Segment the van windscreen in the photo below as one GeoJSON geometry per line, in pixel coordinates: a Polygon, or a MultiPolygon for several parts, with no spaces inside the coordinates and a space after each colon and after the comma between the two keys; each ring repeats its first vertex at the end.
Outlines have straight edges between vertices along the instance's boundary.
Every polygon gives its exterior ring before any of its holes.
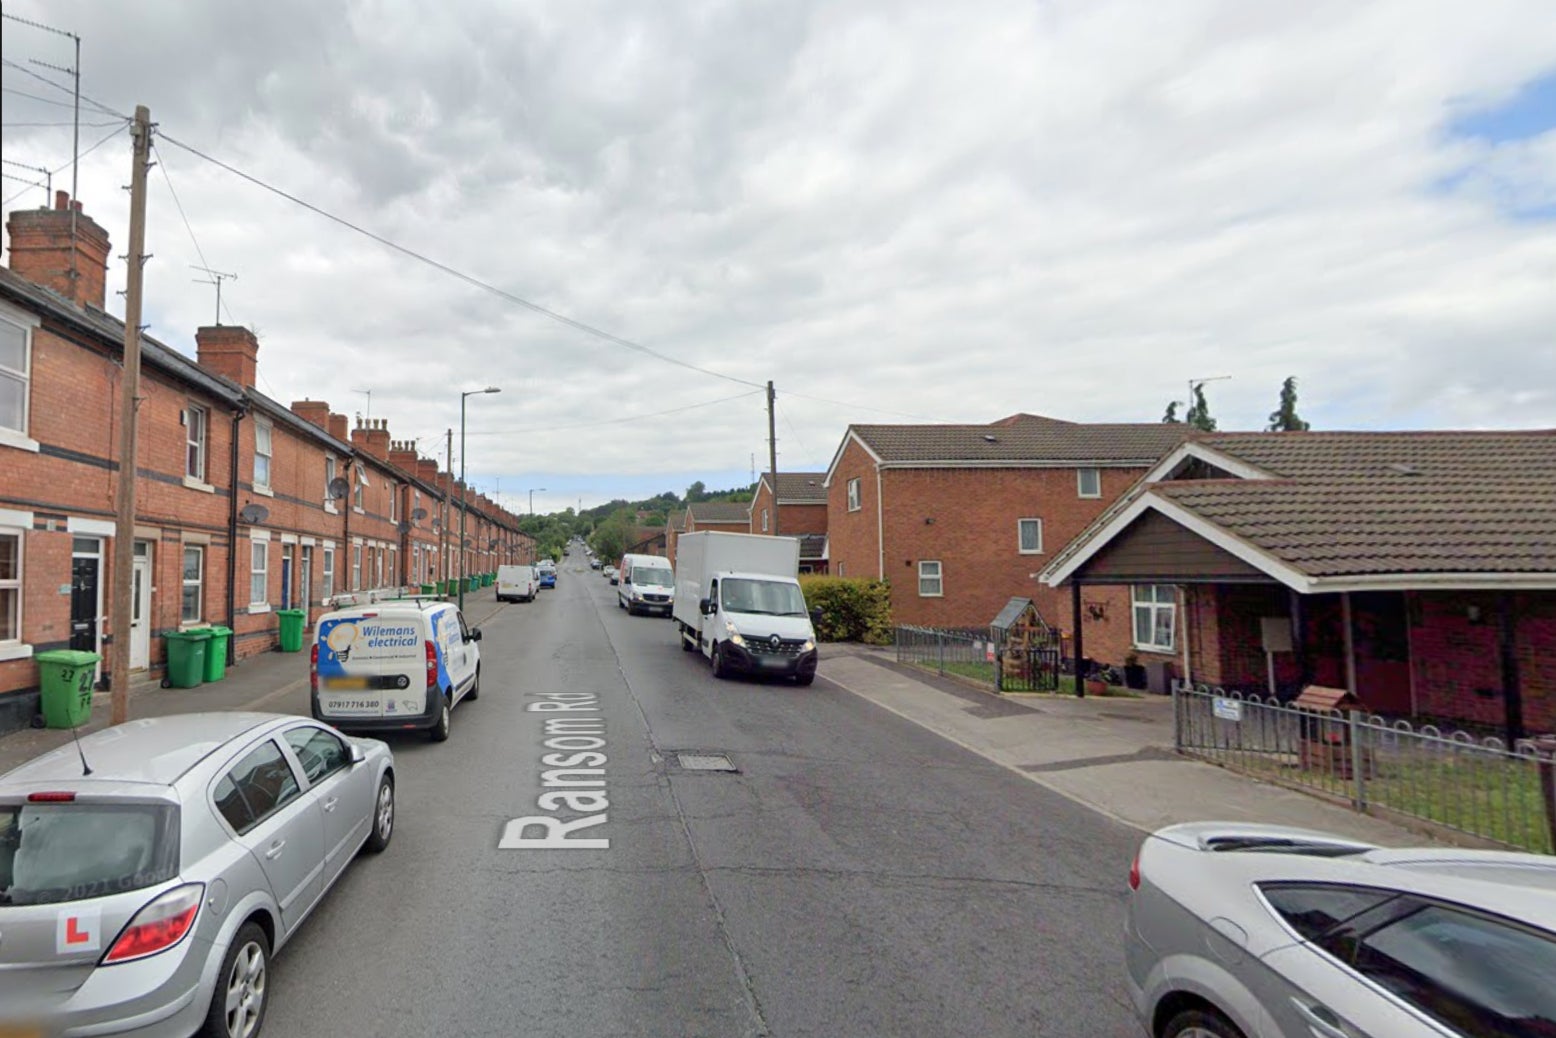
{"type": "Polygon", "coordinates": [[[667,587],[673,585],[672,571],[665,567],[633,566],[630,572],[632,583],[667,587]]]}

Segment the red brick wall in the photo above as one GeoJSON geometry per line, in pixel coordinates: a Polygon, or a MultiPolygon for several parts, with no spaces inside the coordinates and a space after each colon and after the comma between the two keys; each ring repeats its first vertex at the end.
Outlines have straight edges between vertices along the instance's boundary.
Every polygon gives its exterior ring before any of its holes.
{"type": "Polygon", "coordinates": [[[876,474],[873,459],[857,442],[849,440],[835,466],[828,492],[826,528],[829,539],[830,570],[833,575],[848,578],[876,578],[879,574],[876,474]],[[849,512],[847,506],[847,483],[852,478],[859,478],[861,505],[860,510],[849,512]]]}
{"type": "MultiPolygon", "coordinates": [[[[1423,714],[1498,727],[1506,722],[1499,641],[1499,596],[1493,593],[1437,592],[1412,594],[1410,642],[1417,709],[1423,714]],[[1479,611],[1479,620],[1470,619],[1471,607],[1479,611]]],[[[1556,593],[1528,592],[1513,595],[1518,663],[1525,727],[1531,733],[1556,732],[1556,593]]]]}

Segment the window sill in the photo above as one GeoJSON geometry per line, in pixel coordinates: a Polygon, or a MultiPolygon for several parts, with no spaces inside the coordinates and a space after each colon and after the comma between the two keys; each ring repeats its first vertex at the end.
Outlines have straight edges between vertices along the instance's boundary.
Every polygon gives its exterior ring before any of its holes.
{"type": "Polygon", "coordinates": [[[1018,554],[1025,556],[1032,556],[1046,554],[1040,547],[1039,549],[1018,549],[1018,554]]]}
{"type": "Polygon", "coordinates": [[[365,515],[365,510],[361,507],[353,506],[352,511],[356,514],[361,515],[365,515]]]}
{"type": "Polygon", "coordinates": [[[323,506],[323,511],[332,515],[338,515],[339,511],[333,505],[326,501],[323,506]]]}
{"type": "Polygon", "coordinates": [[[1078,493],[1077,498],[1084,500],[1100,500],[1102,497],[1101,493],[1093,494],[1078,493]]]}
{"type": "Polygon", "coordinates": [[[0,429],[0,446],[9,447],[37,454],[40,450],[40,444],[24,434],[10,429],[0,429]]]}
{"type": "Polygon", "coordinates": [[[259,495],[273,498],[275,495],[273,490],[268,486],[254,485],[251,492],[259,495]]]}
{"type": "Polygon", "coordinates": [[[183,479],[183,485],[187,488],[210,494],[215,494],[215,487],[194,477],[186,475],[183,479]]]}
{"type": "Polygon", "coordinates": [[[247,608],[249,615],[268,613],[272,611],[272,607],[267,603],[251,603],[247,608]]]}
{"type": "Polygon", "coordinates": [[[1168,656],[1175,656],[1176,650],[1171,646],[1162,646],[1132,642],[1132,646],[1136,651],[1168,656]]]}
{"type": "Polygon", "coordinates": [[[939,592],[929,593],[921,591],[919,593],[919,597],[924,598],[944,598],[943,592],[939,592]]]}
{"type": "Polygon", "coordinates": [[[0,661],[6,661],[31,658],[34,650],[30,644],[18,643],[0,645],[0,661]]]}

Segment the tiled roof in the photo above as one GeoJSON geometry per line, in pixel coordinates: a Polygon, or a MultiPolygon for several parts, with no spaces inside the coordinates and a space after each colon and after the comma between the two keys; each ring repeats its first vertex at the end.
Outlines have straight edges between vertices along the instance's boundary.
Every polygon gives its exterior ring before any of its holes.
{"type": "Polygon", "coordinates": [[[852,425],[851,430],[886,464],[998,465],[1149,465],[1160,459],[1191,434],[1184,425],[1156,423],[1110,424],[1073,423],[1034,415],[1018,414],[987,425],[852,425]]]}
{"type": "Polygon", "coordinates": [[[801,534],[797,538],[800,542],[800,559],[805,560],[814,560],[826,558],[827,541],[826,535],[820,534],[801,534]]]}
{"type": "Polygon", "coordinates": [[[683,510],[672,510],[667,514],[666,525],[667,529],[676,532],[681,532],[685,530],[685,522],[687,513],[683,510]]]}
{"type": "Polygon", "coordinates": [[[688,511],[698,524],[725,524],[736,523],[749,524],[750,519],[749,502],[700,502],[688,505],[688,511]]]}
{"type": "Polygon", "coordinates": [[[1219,434],[1205,437],[1200,443],[1272,474],[1273,480],[1180,480],[1153,484],[1149,492],[1186,509],[1311,576],[1326,577],[1402,573],[1556,573],[1556,429],[1524,432],[1483,432],[1219,434]]]}
{"type": "Polygon", "coordinates": [[[804,503],[827,504],[827,493],[824,483],[826,474],[822,472],[778,472],[777,477],[777,498],[780,503],[804,503]]]}

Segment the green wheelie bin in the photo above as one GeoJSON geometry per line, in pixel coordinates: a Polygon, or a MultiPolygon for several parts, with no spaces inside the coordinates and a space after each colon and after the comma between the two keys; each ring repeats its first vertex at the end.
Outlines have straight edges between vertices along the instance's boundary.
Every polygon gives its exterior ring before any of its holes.
{"type": "Polygon", "coordinates": [[[63,649],[43,652],[34,656],[39,666],[43,716],[47,728],[64,729],[79,727],[89,719],[91,712],[95,666],[100,659],[100,655],[88,651],[63,649]]]}
{"type": "Polygon", "coordinates": [[[279,634],[281,652],[301,652],[303,645],[303,635],[306,612],[300,609],[284,609],[276,611],[280,627],[279,634]]]}
{"type": "Polygon", "coordinates": [[[209,629],[211,636],[207,646],[203,674],[206,683],[222,680],[225,674],[229,640],[233,633],[232,629],[219,625],[212,625],[209,629]]]}
{"type": "Polygon", "coordinates": [[[166,674],[162,681],[162,687],[191,688],[199,687],[204,681],[205,659],[212,633],[208,627],[183,631],[171,630],[164,633],[167,646],[167,661],[166,674]]]}

